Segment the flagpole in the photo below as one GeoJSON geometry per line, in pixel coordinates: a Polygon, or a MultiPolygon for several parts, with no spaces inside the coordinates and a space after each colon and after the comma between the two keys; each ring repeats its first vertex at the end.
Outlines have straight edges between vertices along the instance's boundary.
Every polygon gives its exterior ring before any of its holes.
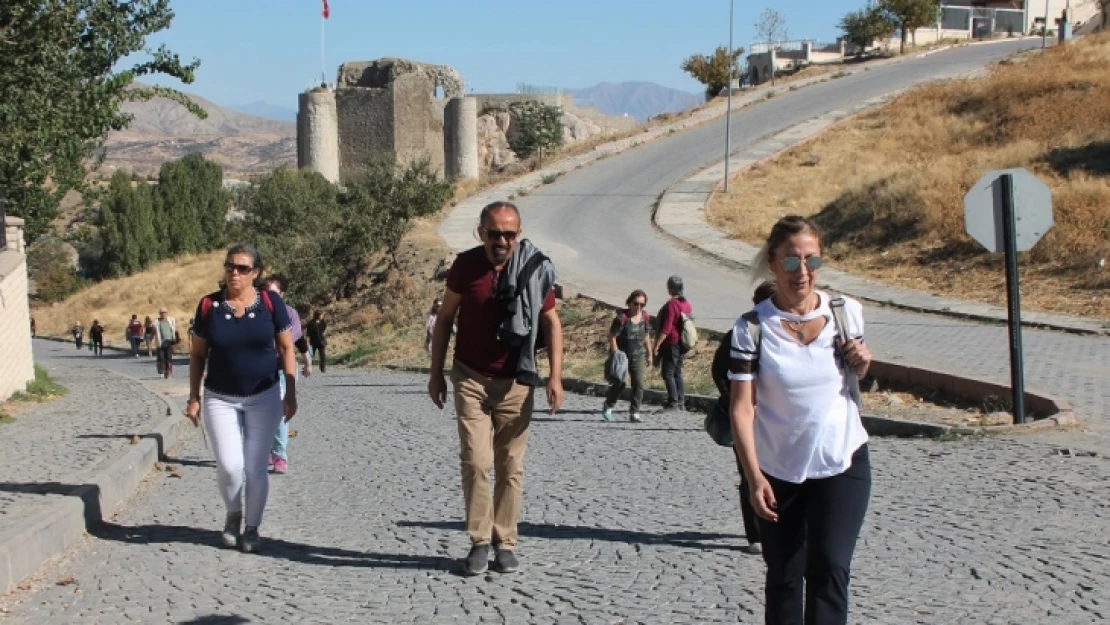
{"type": "Polygon", "coordinates": [[[321,15],[321,84],[322,86],[326,85],[326,73],[325,50],[325,30],[326,18],[322,12],[321,15]]]}

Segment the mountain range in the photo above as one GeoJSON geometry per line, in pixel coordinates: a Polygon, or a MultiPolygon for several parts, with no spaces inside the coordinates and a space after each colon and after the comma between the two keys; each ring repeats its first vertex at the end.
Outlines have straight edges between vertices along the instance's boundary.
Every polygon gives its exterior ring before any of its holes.
{"type": "Polygon", "coordinates": [[[666,112],[679,112],[700,104],[704,101],[703,96],[648,82],[630,82],[614,83],[604,82],[588,88],[567,90],[575,96],[576,105],[585,106],[593,106],[603,114],[619,116],[628,115],[642,122],[653,116],[666,112]]]}
{"type": "MultiPolygon", "coordinates": [[[[182,157],[191,152],[199,152],[222,165],[230,177],[265,173],[281,165],[296,166],[296,112],[289,108],[260,101],[232,107],[224,107],[198,96],[190,95],[209,115],[203,120],[195,117],[177,103],[159,98],[146,102],[125,104],[123,109],[135,117],[127,130],[110,134],[105,145],[106,159],[101,171],[109,174],[116,169],[123,169],[143,175],[156,174],[162,163],[182,157]]],[[[677,112],[701,103],[702,98],[698,95],[645,82],[601,83],[590,88],[570,90],[579,106],[592,106],[604,115],[629,116],[641,121],[664,112],[677,112]]]]}

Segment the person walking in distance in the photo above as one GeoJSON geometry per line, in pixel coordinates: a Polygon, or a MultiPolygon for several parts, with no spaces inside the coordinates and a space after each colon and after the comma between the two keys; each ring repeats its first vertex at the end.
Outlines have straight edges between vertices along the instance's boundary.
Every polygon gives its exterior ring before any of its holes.
{"type": "MultiPolygon", "coordinates": [[[[289,428],[288,421],[281,420],[271,448],[270,462],[276,474],[285,474],[288,470],[288,458],[289,428]]],[[[307,379],[311,374],[311,358],[308,353],[308,344],[303,335],[299,313],[287,301],[285,305],[291,328],[291,337],[297,350],[302,356],[304,362],[302,372],[307,379]]],[[[277,293],[284,300],[288,286],[288,282],[283,276],[273,275],[266,279],[266,287],[270,292],[277,293]]],[[[286,391],[284,377],[279,375],[279,384],[281,392],[283,398],[286,391]]],[[[277,370],[281,368],[280,360],[276,362],[277,370]]]]}
{"type": "Polygon", "coordinates": [[[104,327],[100,324],[98,320],[94,320],[89,330],[89,334],[90,346],[95,355],[99,356],[103,356],[103,343],[104,327]]]}
{"type": "Polygon", "coordinates": [[[170,378],[172,374],[173,356],[173,351],[177,338],[176,318],[169,316],[167,308],[160,307],[158,320],[154,323],[156,339],[158,361],[160,365],[160,373],[166,378],[170,378]]]}
{"type": "Polygon", "coordinates": [[[550,373],[545,394],[553,415],[563,403],[562,372],[563,338],[553,290],[556,277],[551,261],[521,234],[520,212],[512,203],[499,201],[482,208],[477,231],[483,244],[459,255],[452,265],[434,330],[428,391],[433,403],[442,410],[448,393],[443,369],[453,324],[458,314],[455,352],[451,374],[461,451],[460,457],[467,530],[472,546],[463,564],[463,573],[475,576],[487,571],[491,546],[495,550],[494,569],[505,574],[517,570],[519,563],[516,554],[524,468],[523,463],[533,407],[535,387],[541,382],[535,353],[541,345],[546,346],[550,373]],[[496,483],[491,499],[489,472],[494,467],[496,483]]]}
{"type": "Polygon", "coordinates": [[[32,338],[36,338],[37,335],[36,322],[33,316],[30,319],[30,327],[32,338]]]}
{"type": "MultiPolygon", "coordinates": [[[[619,311],[611,324],[609,332],[609,348],[610,354],[620,351],[627,355],[629,376],[631,383],[631,396],[629,420],[634,423],[642,422],[640,411],[643,395],[645,374],[652,366],[652,349],[650,333],[650,318],[645,308],[647,304],[647,294],[641,290],[634,290],[626,301],[627,309],[619,311]]],[[[624,380],[610,385],[603,408],[602,415],[606,421],[612,421],[612,412],[625,386],[624,380]]]]}
{"type": "Polygon", "coordinates": [[[200,424],[203,404],[203,419],[216,459],[218,484],[227,512],[224,528],[220,536],[223,546],[251,553],[261,549],[259,530],[268,496],[269,480],[267,462],[279,422],[292,419],[297,412],[295,351],[286,306],[279,294],[263,289],[259,277],[263,270],[262,260],[254,246],[240,243],[229,249],[224,263],[225,281],[222,289],[201,299],[194,317],[192,350],[190,354],[189,397],[185,415],[196,425],[200,424]],[[283,399],[278,378],[285,377],[286,389],[283,399]],[[274,362],[281,362],[281,369],[275,369],[274,362]],[[203,400],[200,394],[202,380],[204,388],[203,400]]]}
{"type": "Polygon", "coordinates": [[[308,323],[306,331],[309,344],[309,357],[310,361],[318,352],[319,356],[319,368],[321,373],[326,372],[326,344],[327,346],[326,333],[327,328],[326,313],[323,311],[315,311],[312,320],[308,323]]]}
{"type": "Polygon", "coordinates": [[[143,337],[146,345],[148,357],[152,356],[152,346],[156,333],[153,321],[150,316],[146,316],[143,327],[143,337]]]}
{"type": "MultiPolygon", "coordinates": [[[[715,352],[711,365],[711,375],[720,395],[716,407],[721,410],[723,415],[728,415],[731,399],[729,373],[733,332],[731,328],[722,338],[715,352]]],[[[744,474],[741,457],[736,445],[732,445],[741,483],[738,488],[745,536],[749,543],[745,551],[751,554],[758,554],[762,552],[758,519],[751,503],[749,485],[744,474]]],[[[753,304],[757,305],[774,294],[774,283],[768,280],[761,283],[753,292],[753,304]]]]}
{"type": "Polygon", "coordinates": [[[71,330],[71,333],[74,338],[76,347],[77,350],[81,350],[83,345],[84,333],[84,329],[79,320],[74,325],[71,330]]]}
{"type": "Polygon", "coordinates": [[[741,317],[733,328],[729,370],[731,407],[730,414],[735,443],[750,489],[751,502],[760,520],[760,534],[766,566],[766,624],[844,625],[847,621],[851,560],[869,502],[871,483],[868,437],[860,419],[857,379],[867,373],[872,357],[863,340],[864,328],[862,306],[853,299],[834,300],[815,287],[823,249],[820,231],[811,221],[799,216],[788,216],[777,221],[757,258],[756,277],[772,276],[776,293],[753,308],[757,333],[748,315],[741,317]]]}
{"type": "Polygon", "coordinates": [[[665,410],[683,410],[685,401],[683,373],[682,369],[685,356],[681,343],[683,316],[692,316],[692,305],[685,299],[683,279],[675,274],[668,279],[666,286],[670,298],[659,311],[658,318],[659,329],[653,353],[660,366],[668,397],[664,406],[665,410]]]}
{"type": "Polygon", "coordinates": [[[133,314],[127,326],[127,337],[131,347],[133,357],[139,357],[139,349],[143,339],[144,327],[142,322],[138,320],[137,315],[133,314]]]}

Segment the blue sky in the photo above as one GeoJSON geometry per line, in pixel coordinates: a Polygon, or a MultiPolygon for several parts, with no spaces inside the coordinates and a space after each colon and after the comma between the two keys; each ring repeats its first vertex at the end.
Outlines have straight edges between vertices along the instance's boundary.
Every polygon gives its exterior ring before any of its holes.
{"type": "MultiPolygon", "coordinates": [[[[697,93],[701,87],[678,68],[682,60],[692,53],[708,53],[717,45],[727,43],[729,0],[329,0],[331,16],[326,25],[326,69],[331,81],[340,62],[396,56],[455,67],[475,92],[510,92],[518,82],[561,87],[587,87],[603,81],[649,81],[697,93]]],[[[202,59],[196,82],[184,89],[223,105],[237,105],[260,100],[290,108],[296,107],[296,95],[321,75],[321,0],[172,0],[176,17],[171,28],[148,41],[153,46],[163,42],[185,59],[202,59]]],[[[746,47],[755,38],[755,23],[764,8],[773,7],[785,16],[790,37],[832,41],[837,35],[836,23],[843,14],[866,4],[866,0],[735,0],[734,44],[746,47]]]]}

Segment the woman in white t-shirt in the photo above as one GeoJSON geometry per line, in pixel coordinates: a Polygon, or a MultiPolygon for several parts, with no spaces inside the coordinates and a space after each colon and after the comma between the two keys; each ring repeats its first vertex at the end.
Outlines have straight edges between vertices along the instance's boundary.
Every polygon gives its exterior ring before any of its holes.
{"type": "Polygon", "coordinates": [[[851,367],[858,376],[865,375],[872,359],[863,339],[862,307],[855,300],[845,299],[849,341],[840,346],[828,295],[815,289],[822,250],[820,231],[811,221],[793,215],[777,221],[762,250],[756,278],[772,275],[777,293],[755,307],[760,329],[758,345],[753,339],[747,320],[741,319],[735,324],[730,357],[731,417],[736,446],[750,489],[751,501],[759,518],[766,573],[766,623],[803,623],[812,625],[846,624],[851,559],[869,501],[871,478],[866,434],[858,408],[847,387],[844,367],[851,367]]]}

